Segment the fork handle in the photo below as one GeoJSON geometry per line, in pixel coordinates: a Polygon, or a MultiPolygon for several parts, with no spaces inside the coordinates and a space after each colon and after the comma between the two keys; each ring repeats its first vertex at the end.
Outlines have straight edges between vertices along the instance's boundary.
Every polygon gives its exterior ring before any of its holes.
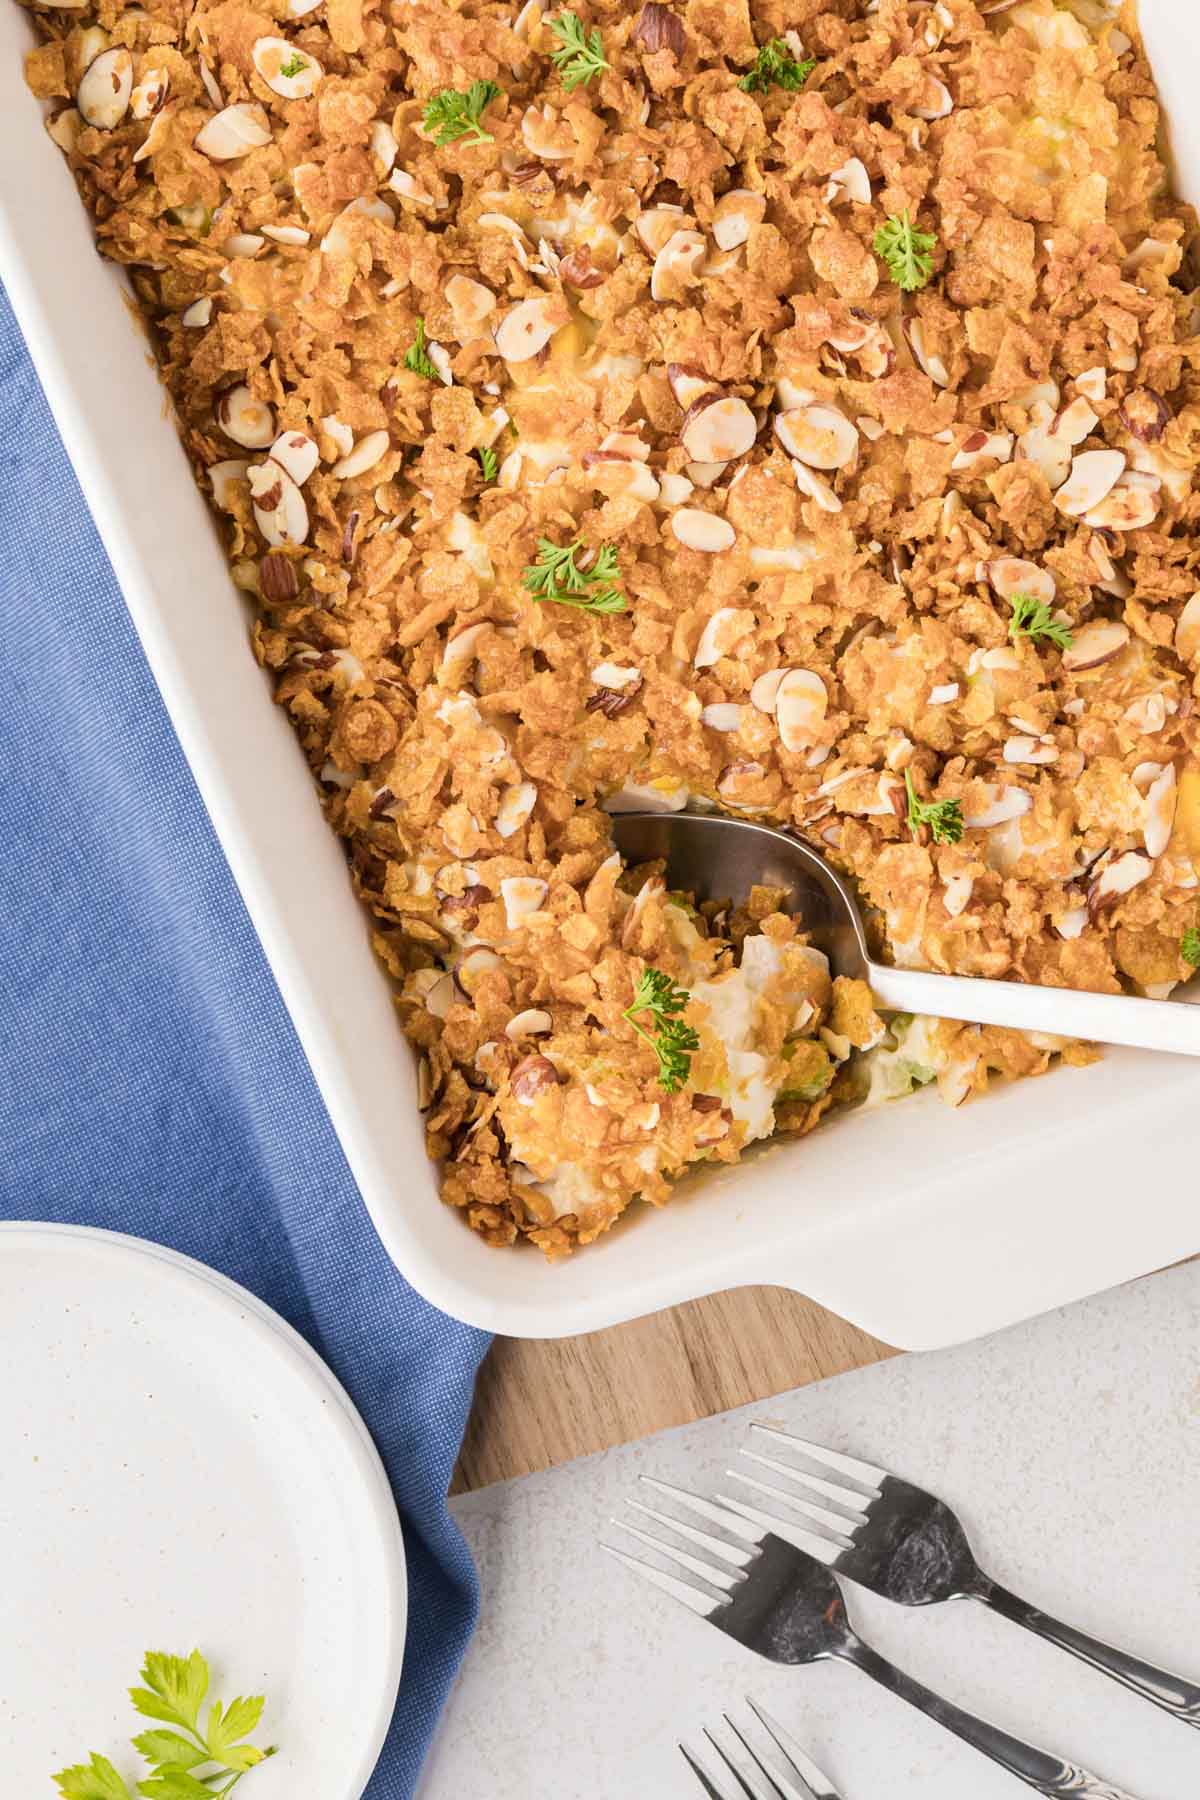
{"type": "Polygon", "coordinates": [[[1027,1744],[967,1712],[928,1689],[858,1640],[854,1640],[835,1653],[854,1665],[891,1692],[898,1695],[1038,1792],[1059,1800],[1136,1800],[1130,1793],[1052,1755],[1027,1744]]]}
{"type": "Polygon", "coordinates": [[[1000,1585],[987,1581],[974,1594],[992,1609],[1070,1653],[1193,1728],[1200,1729],[1200,1686],[1163,1670],[1139,1658],[1103,1643],[1039,1610],[1000,1585]]]}

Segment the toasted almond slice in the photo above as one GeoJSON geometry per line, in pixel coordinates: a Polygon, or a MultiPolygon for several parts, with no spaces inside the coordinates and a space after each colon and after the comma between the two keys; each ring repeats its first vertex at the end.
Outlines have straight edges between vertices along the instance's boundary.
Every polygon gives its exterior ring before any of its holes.
{"type": "Polygon", "coordinates": [[[1070,516],[1083,515],[1098,505],[1112,489],[1126,467],[1126,455],[1121,451],[1105,449],[1077,453],[1073,458],[1069,478],[1054,496],[1057,509],[1070,516]]]}
{"type": "Polygon", "coordinates": [[[693,660],[694,668],[704,668],[712,666],[728,653],[738,641],[754,628],[754,614],[746,609],[731,607],[722,607],[709,618],[702,631],[693,660]]]}
{"type": "Polygon", "coordinates": [[[756,761],[750,760],[741,760],[728,765],[721,773],[717,783],[717,791],[724,797],[736,803],[733,799],[744,782],[757,780],[766,773],[764,766],[756,761]]]}
{"type": "Polygon", "coordinates": [[[240,102],[224,108],[207,121],[196,134],[194,141],[195,148],[214,161],[232,160],[270,142],[272,135],[266,113],[259,103],[240,102]]]}
{"type": "Polygon", "coordinates": [[[944,361],[938,356],[927,349],[923,323],[919,318],[905,313],[901,320],[903,333],[915,359],[921,369],[937,387],[949,387],[950,377],[944,361]]]}
{"type": "Polygon", "coordinates": [[[587,456],[586,465],[597,488],[611,497],[628,496],[650,504],[660,498],[660,484],[646,464],[626,457],[593,452],[587,456]]]}
{"type": "MultiPolygon", "coordinates": [[[[553,1022],[551,1014],[542,1008],[529,1008],[513,1016],[505,1027],[505,1035],[511,1039],[518,1040],[523,1037],[547,1035],[552,1032],[553,1022]]],[[[534,0],[534,4],[540,4],[540,0],[534,0]]]]}
{"type": "Polygon", "coordinates": [[[1132,850],[1107,861],[1089,887],[1087,897],[1088,910],[1093,918],[1103,911],[1116,905],[1121,898],[1150,877],[1153,872],[1153,862],[1145,851],[1132,850]]]}
{"type": "Polygon", "coordinates": [[[759,427],[751,408],[740,397],[701,398],[686,414],[680,432],[681,444],[694,464],[724,463],[746,454],[753,447],[759,427]]]}
{"type": "Polygon", "coordinates": [[[1052,575],[1037,564],[1022,558],[1002,557],[985,564],[987,579],[1000,598],[1007,600],[1022,592],[1049,605],[1055,600],[1056,584],[1052,575]]]}
{"type": "Polygon", "coordinates": [[[729,521],[719,515],[701,509],[684,507],[674,511],[670,521],[673,534],[682,545],[696,551],[711,554],[720,553],[731,549],[736,541],[736,533],[729,521]]]}
{"type": "Polygon", "coordinates": [[[276,434],[274,413],[270,405],[255,398],[245,384],[239,384],[222,392],[218,399],[215,411],[216,420],[223,433],[244,448],[265,449],[274,441],[276,434]]]}
{"type": "Polygon", "coordinates": [[[642,670],[637,667],[619,665],[605,661],[595,666],[590,672],[590,680],[597,685],[609,689],[618,691],[637,684],[642,681],[642,670]]]}
{"type": "Polygon", "coordinates": [[[288,432],[277,437],[269,451],[270,458],[281,465],[296,483],[302,485],[311,474],[319,459],[319,452],[316,443],[303,432],[288,432]]]}
{"type": "Polygon", "coordinates": [[[1156,692],[1139,697],[1128,706],[1122,716],[1124,721],[1144,735],[1154,735],[1161,731],[1165,725],[1167,717],[1167,707],[1164,695],[1156,692]]]}
{"type": "Polygon", "coordinates": [[[943,880],[943,904],[950,917],[960,917],[969,904],[973,893],[974,877],[969,874],[959,874],[943,880]]]}
{"type": "Polygon", "coordinates": [[[1012,455],[1014,439],[1008,432],[990,433],[977,430],[970,433],[960,445],[950,464],[951,472],[970,472],[986,461],[1007,462],[1012,455]]]}
{"type": "Polygon", "coordinates": [[[615,430],[607,434],[599,446],[601,452],[644,462],[648,461],[651,447],[633,431],[615,430]]]}
{"type": "Polygon", "coordinates": [[[701,722],[706,728],[725,734],[737,731],[741,723],[743,709],[740,705],[729,703],[716,703],[704,707],[701,712],[701,722]]]}
{"type": "Polygon", "coordinates": [[[682,364],[671,362],[666,367],[667,379],[677,403],[686,412],[702,399],[707,398],[717,399],[721,397],[711,380],[699,371],[682,364]]]}
{"type": "Polygon", "coordinates": [[[1049,428],[1050,435],[1064,441],[1073,448],[1084,441],[1093,431],[1099,422],[1098,416],[1085,398],[1079,396],[1058,414],[1049,428]]]}
{"type": "Polygon", "coordinates": [[[795,752],[811,747],[825,718],[828,702],[827,690],[824,681],[814,671],[798,668],[788,670],[781,680],[776,693],[775,715],[780,737],[785,749],[795,752]]]}
{"type": "Polygon", "coordinates": [[[1082,933],[1088,923],[1088,908],[1084,905],[1075,905],[1068,909],[1057,923],[1055,929],[1064,940],[1076,940],[1082,933]]]}
{"type": "Polygon", "coordinates": [[[224,98],[212,68],[204,56],[199,56],[198,61],[200,79],[207,95],[214,108],[220,111],[224,106],[224,98]]]}
{"type": "Polygon", "coordinates": [[[685,504],[694,491],[695,484],[684,475],[672,472],[665,472],[659,477],[660,499],[665,506],[675,507],[685,504]]]}
{"type": "Polygon", "coordinates": [[[242,459],[228,459],[209,466],[206,472],[211,484],[215,503],[224,510],[230,510],[233,498],[233,484],[247,480],[248,462],[242,459]]]}
{"type": "Polygon", "coordinates": [[[371,125],[368,143],[372,154],[381,166],[380,173],[385,177],[393,168],[398,150],[398,143],[390,123],[383,119],[376,119],[371,125]]]}
{"type": "Polygon", "coordinates": [[[1174,637],[1175,652],[1184,663],[1191,665],[1200,660],[1200,589],[1187,601],[1176,623],[1174,637]]]}
{"type": "Polygon", "coordinates": [[[344,479],[359,476],[373,469],[390,447],[390,435],[386,429],[378,429],[367,433],[357,441],[351,451],[334,464],[330,472],[333,476],[344,479]]]}
{"type": "Polygon", "coordinates": [[[255,40],[252,53],[255,69],[271,91],[283,98],[291,100],[311,97],[324,73],[322,65],[287,39],[282,37],[266,36],[255,40]]]}
{"type": "Polygon", "coordinates": [[[447,386],[453,386],[452,362],[449,353],[443,345],[435,340],[429,340],[426,347],[429,359],[443,384],[447,386]]]}
{"type": "Polygon", "coordinates": [[[509,364],[518,364],[531,360],[570,319],[569,307],[560,295],[539,295],[520,302],[507,312],[496,329],[494,336],[497,352],[509,364]]]}
{"type": "Polygon", "coordinates": [[[340,454],[344,456],[349,454],[355,444],[351,428],[333,414],[321,417],[320,422],[322,428],[328,436],[332,438],[340,454]]]}
{"type": "Polygon", "coordinates": [[[207,326],[212,316],[213,302],[211,296],[202,296],[184,309],[180,316],[180,324],[187,328],[201,328],[207,326]]]}
{"type": "Polygon", "coordinates": [[[764,673],[755,680],[750,689],[750,701],[755,708],[765,714],[774,716],[779,687],[788,669],[775,669],[764,673]]]}
{"type": "Polygon", "coordinates": [[[699,264],[705,252],[705,240],[699,232],[692,230],[675,231],[655,256],[651,277],[650,290],[652,299],[659,303],[677,300],[681,298],[686,289],[700,281],[699,264]]]}
{"type": "Polygon", "coordinates": [[[507,925],[510,930],[516,929],[528,918],[541,911],[543,904],[548,892],[548,884],[543,880],[526,876],[516,876],[502,879],[500,884],[501,894],[505,908],[507,925]]]}
{"type": "MultiPolygon", "coordinates": [[[[80,134],[84,128],[84,121],[76,107],[66,107],[46,118],[46,130],[60,149],[68,155],[73,154],[80,134]]],[[[154,126],[152,126],[150,136],[154,134],[154,126]]],[[[135,162],[139,157],[139,152],[134,157],[135,162]]],[[[155,127],[160,122],[156,118],[155,127]]]]}
{"type": "Polygon", "coordinates": [[[427,969],[416,971],[410,979],[408,992],[414,992],[420,997],[427,1012],[436,1019],[443,1020],[447,1017],[450,1009],[459,999],[452,975],[448,972],[427,969]]]}
{"type": "Polygon", "coordinates": [[[566,119],[547,104],[540,107],[533,105],[528,107],[522,117],[521,132],[523,142],[532,155],[544,161],[567,160],[575,155],[577,144],[574,133],[566,119]]]}
{"type": "Polygon", "coordinates": [[[359,196],[345,206],[321,241],[319,248],[323,253],[338,256],[345,256],[351,254],[352,242],[346,227],[349,220],[357,216],[362,216],[373,219],[389,227],[395,227],[396,216],[391,207],[379,197],[359,196]]]}
{"type": "Polygon", "coordinates": [[[672,235],[682,230],[694,229],[696,224],[694,217],[679,206],[664,203],[650,208],[640,213],[634,221],[634,229],[643,246],[652,257],[656,257],[672,235]]]}
{"type": "Polygon", "coordinates": [[[854,421],[861,435],[871,442],[877,441],[884,435],[884,428],[880,421],[868,416],[860,416],[854,421]]]}
{"type": "Polygon", "coordinates": [[[858,432],[852,422],[835,409],[819,405],[808,405],[775,416],[774,430],[788,453],[809,467],[825,470],[835,470],[847,467],[857,459],[859,444],[858,432]]]}
{"type": "Polygon", "coordinates": [[[1106,396],[1107,370],[1100,364],[1075,376],[1075,385],[1077,392],[1094,405],[1104,400],[1106,396]]]}
{"type": "Polygon", "coordinates": [[[144,120],[151,118],[159,111],[164,103],[170,84],[169,70],[163,67],[154,67],[145,71],[139,81],[132,88],[130,98],[130,112],[135,119],[144,120]]]}
{"type": "Polygon", "coordinates": [[[1017,440],[1017,456],[1034,462],[1043,472],[1051,489],[1058,490],[1067,480],[1071,471],[1071,450],[1065,440],[1052,435],[1047,426],[1039,423],[1030,426],[1017,440]]]}
{"type": "Polygon", "coordinates": [[[1014,735],[1005,741],[1002,754],[1004,762],[1017,764],[1050,765],[1058,760],[1058,749],[1051,739],[1029,735],[1014,735]]]}
{"type": "Polygon", "coordinates": [[[494,824],[497,832],[504,839],[511,837],[526,823],[532,813],[537,797],[537,787],[531,782],[526,781],[506,786],[501,791],[494,824]]]}
{"type": "Polygon", "coordinates": [[[1121,621],[1097,620],[1084,625],[1074,633],[1072,644],[1062,652],[1062,665],[1066,672],[1077,673],[1101,666],[1120,654],[1130,640],[1130,628],[1121,621]]]}
{"type": "Polygon", "coordinates": [[[686,465],[688,475],[693,486],[705,489],[711,489],[721,479],[729,465],[726,462],[691,462],[686,465]]]}
{"type": "Polygon", "coordinates": [[[802,570],[813,561],[817,553],[810,544],[794,544],[782,546],[754,546],[750,552],[750,560],[756,569],[774,572],[793,572],[802,570]]]}
{"type": "Polygon", "coordinates": [[[1143,828],[1144,845],[1149,856],[1156,859],[1166,851],[1173,832],[1178,798],[1177,776],[1174,764],[1168,764],[1152,783],[1146,795],[1146,810],[1143,828]]]}
{"type": "Polygon", "coordinates": [[[970,828],[990,829],[1018,818],[1031,810],[1033,803],[1032,796],[1020,787],[993,783],[984,785],[987,798],[973,810],[964,809],[964,824],[970,828]]]}
{"type": "Polygon", "coordinates": [[[487,632],[492,629],[491,621],[484,621],[467,627],[449,639],[443,652],[438,671],[439,684],[453,689],[461,688],[477,655],[479,644],[487,632]]]}
{"type": "Polygon", "coordinates": [[[265,245],[265,238],[260,233],[235,233],[225,240],[222,247],[229,258],[247,258],[255,256],[265,245]]]}
{"type": "Polygon", "coordinates": [[[453,312],[460,342],[466,342],[495,308],[495,295],[486,285],[462,274],[455,274],[445,283],[445,297],[453,312]]]}
{"type": "Polygon", "coordinates": [[[796,458],[792,458],[791,463],[797,487],[801,493],[814,500],[820,509],[832,515],[843,511],[843,504],[830,485],[822,476],[796,458]]]}
{"type": "Polygon", "coordinates": [[[394,168],[391,172],[388,181],[388,187],[400,197],[421,205],[436,206],[436,197],[419,184],[408,170],[394,168]]]}
{"type": "Polygon", "coordinates": [[[270,459],[262,463],[249,465],[247,471],[256,523],[263,536],[272,547],[303,543],[307,536],[309,523],[307,507],[300,488],[279,464],[270,459]]]}
{"type": "Polygon", "coordinates": [[[727,191],[715,205],[711,227],[714,240],[721,251],[731,251],[746,243],[753,227],[761,223],[766,212],[766,198],[763,194],[740,188],[727,191]]]}
{"type": "Polygon", "coordinates": [[[958,681],[934,686],[931,690],[928,699],[929,705],[938,705],[951,704],[959,698],[961,689],[958,681]]]}
{"type": "Polygon", "coordinates": [[[311,236],[309,231],[301,227],[285,225],[263,225],[263,234],[272,240],[289,246],[300,247],[309,244],[311,236]]]}
{"type": "Polygon", "coordinates": [[[1084,523],[1094,528],[1126,532],[1141,529],[1151,524],[1159,514],[1159,495],[1141,486],[1126,486],[1122,484],[1115,487],[1097,504],[1084,514],[1084,523]]]}
{"type": "Polygon", "coordinates": [[[108,131],[117,128],[129,108],[133,83],[133,61],[129,50],[120,45],[103,51],[88,64],[79,83],[76,98],[77,109],[86,123],[96,129],[108,131]]]}
{"type": "Polygon", "coordinates": [[[869,174],[864,163],[858,157],[853,157],[829,174],[823,197],[828,205],[842,198],[859,204],[870,205],[873,197],[869,174]]]}
{"type": "Polygon", "coordinates": [[[934,121],[949,115],[953,108],[954,103],[949,88],[937,77],[929,76],[928,81],[930,92],[926,103],[920,106],[913,106],[909,109],[915,117],[929,121],[934,121]]]}

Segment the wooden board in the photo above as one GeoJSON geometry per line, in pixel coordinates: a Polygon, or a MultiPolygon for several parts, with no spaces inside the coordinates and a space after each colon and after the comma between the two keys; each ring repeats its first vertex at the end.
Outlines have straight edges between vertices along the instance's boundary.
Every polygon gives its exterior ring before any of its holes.
{"type": "Polygon", "coordinates": [[[497,1339],[483,1365],[453,1490],[465,1491],[526,1474],[794,1388],[895,1354],[888,1347],[802,1296],[781,1288],[744,1288],[694,1302],[608,1330],[571,1339],[544,1341],[497,1339]]]}

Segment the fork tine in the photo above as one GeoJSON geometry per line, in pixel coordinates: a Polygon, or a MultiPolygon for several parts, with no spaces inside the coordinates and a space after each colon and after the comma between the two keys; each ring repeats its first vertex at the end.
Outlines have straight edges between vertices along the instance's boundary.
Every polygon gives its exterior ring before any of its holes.
{"type": "Polygon", "coordinates": [[[725,1798],[713,1784],[702,1767],[684,1744],[678,1743],[678,1748],[699,1782],[709,1800],[725,1800],[725,1798]]]}
{"type": "Polygon", "coordinates": [[[754,1421],[750,1429],[764,1432],[792,1446],[819,1463],[871,1488],[878,1489],[887,1477],[887,1471],[841,1452],[833,1451],[767,1423],[754,1421]]]}
{"type": "Polygon", "coordinates": [[[773,1470],[825,1497],[853,1510],[857,1516],[854,1520],[838,1515],[828,1515],[839,1519],[844,1530],[850,1530],[856,1524],[864,1521],[870,1501],[855,1490],[825,1480],[777,1459],[764,1456],[752,1450],[744,1449],[739,1453],[748,1459],[773,1470]]]}
{"type": "MultiPolygon", "coordinates": [[[[703,1517],[742,1539],[757,1548],[762,1534],[750,1530],[743,1520],[731,1516],[726,1509],[702,1497],[653,1477],[643,1475],[640,1480],[648,1486],[667,1495],[688,1506],[703,1517]]],[[[731,1554],[734,1547],[729,1546],[731,1554]]]]}
{"type": "Polygon", "coordinates": [[[836,1568],[842,1548],[828,1539],[806,1530],[776,1515],[768,1514],[730,1496],[721,1495],[720,1499],[724,1505],[758,1526],[761,1532],[770,1532],[829,1567],[836,1568]]]}
{"type": "MultiPolygon", "coordinates": [[[[814,1800],[813,1792],[798,1770],[795,1770],[798,1784],[793,1783],[790,1777],[786,1778],[767,1768],[758,1753],[729,1715],[723,1715],[726,1724],[770,1783],[773,1791],[782,1800],[814,1800]],[[786,1790],[778,1784],[785,1778],[788,1784],[786,1790]]],[[[780,1744],[778,1748],[790,1763],[780,1744]]]]}
{"type": "MultiPolygon", "coordinates": [[[[704,1735],[731,1772],[748,1800],[762,1800],[762,1795],[757,1795],[725,1750],[709,1730],[704,1727],[704,1735]]],[[[766,1776],[776,1800],[787,1800],[758,1759],[754,1756],[754,1760],[766,1776]]],[[[726,1722],[744,1744],[745,1741],[732,1725],[727,1715],[723,1715],[726,1722]]]]}
{"type": "Polygon", "coordinates": [[[745,1701],[790,1767],[816,1800],[838,1800],[825,1775],[798,1745],[793,1737],[788,1733],[749,1696],[745,1696],[745,1701]]]}
{"type": "Polygon", "coordinates": [[[695,1526],[649,1506],[635,1499],[630,1499],[628,1503],[631,1508],[655,1520],[699,1546],[722,1558],[738,1569],[746,1569],[755,1559],[755,1553],[730,1544],[695,1526]]]}
{"type": "Polygon", "coordinates": [[[620,1518],[611,1521],[646,1545],[714,1587],[720,1589],[727,1597],[744,1577],[742,1573],[719,1569],[656,1535],[648,1532],[620,1518]]]}
{"type": "MultiPolygon", "coordinates": [[[[852,1518],[796,1496],[780,1485],[758,1482],[738,1468],[730,1468],[725,1472],[735,1479],[756,1485],[761,1492],[769,1493],[824,1526],[829,1534],[841,1541],[843,1547],[850,1548],[857,1528],[866,1522],[865,1517],[852,1518]]],[[[751,1452],[742,1452],[747,1458],[769,1468],[780,1468],[770,1459],[754,1457],[751,1452]]]]}
{"type": "Polygon", "coordinates": [[[689,1583],[613,1546],[603,1543],[599,1547],[666,1592],[703,1618],[707,1618],[722,1605],[726,1603],[724,1599],[708,1596],[689,1583]]]}

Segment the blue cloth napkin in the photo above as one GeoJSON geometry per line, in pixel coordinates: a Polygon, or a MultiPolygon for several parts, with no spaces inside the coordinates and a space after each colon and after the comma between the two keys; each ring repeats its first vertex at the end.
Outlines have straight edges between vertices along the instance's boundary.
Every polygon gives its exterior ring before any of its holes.
{"type": "Polygon", "coordinates": [[[485,1335],[442,1316],[405,1285],[378,1242],[160,699],[4,295],[0,289],[0,1093],[0,1213],[9,1218],[65,1221],[117,1229],[175,1247],[241,1281],[303,1332],[349,1390],[377,1441],[400,1506],[408,1554],[409,1626],[400,1699],[385,1750],[367,1792],[371,1800],[407,1800],[475,1619],[478,1591],[468,1552],[445,1506],[485,1335]]]}

